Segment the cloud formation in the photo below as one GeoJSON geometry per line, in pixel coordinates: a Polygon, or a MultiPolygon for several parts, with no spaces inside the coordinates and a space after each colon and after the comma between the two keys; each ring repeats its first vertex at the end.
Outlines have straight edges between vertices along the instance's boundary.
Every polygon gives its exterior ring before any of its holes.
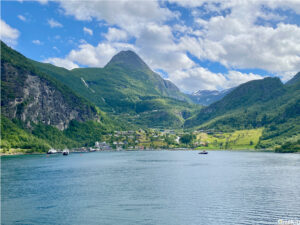
{"type": "Polygon", "coordinates": [[[27,20],[25,16],[22,15],[18,15],[18,17],[20,20],[25,22],[27,20]]]}
{"type": "Polygon", "coordinates": [[[219,62],[228,68],[237,68],[241,69],[254,68],[260,68],[275,73],[282,73],[285,71],[300,70],[300,27],[293,24],[285,24],[281,22],[273,26],[264,26],[257,23],[257,17],[268,16],[259,10],[260,5],[252,4],[245,4],[231,7],[231,13],[225,16],[216,16],[206,21],[201,19],[196,19],[196,22],[201,23],[202,29],[202,33],[196,37],[192,37],[186,36],[182,38],[183,46],[191,53],[199,59],[210,59],[208,60],[219,62]]]}
{"type": "MultiPolygon", "coordinates": [[[[77,48],[72,50],[60,61],[56,58],[52,61],[61,64],[66,63],[66,69],[80,65],[101,67],[105,65],[114,54],[123,49],[131,49],[137,52],[153,70],[163,70],[169,75],[169,79],[179,86],[183,90],[191,92],[201,89],[218,89],[231,87],[250,80],[263,78],[262,76],[254,73],[243,73],[238,71],[259,69],[280,76],[284,81],[300,70],[300,27],[296,24],[287,22],[285,16],[278,11],[282,10],[300,14],[300,2],[296,0],[287,0],[265,1],[255,0],[247,1],[227,0],[192,1],[169,0],[170,4],[176,6],[174,11],[167,7],[165,2],[151,1],[145,1],[138,4],[134,2],[122,0],[124,1],[58,1],[65,15],[72,16],[77,20],[90,22],[94,20],[108,24],[108,31],[101,36],[105,37],[105,41],[100,42],[95,46],[88,43],[80,44],[77,48]],[[229,71],[222,74],[212,72],[200,64],[204,61],[215,62],[224,66],[229,71]],[[185,21],[180,12],[180,7],[190,13],[191,21],[185,21]]],[[[93,31],[86,28],[85,32],[92,35],[93,31]]]]}
{"type": "Polygon", "coordinates": [[[48,58],[45,62],[51,63],[58,66],[64,67],[68,69],[78,68],[78,65],[83,65],[91,67],[101,67],[105,66],[110,59],[121,50],[134,50],[133,46],[129,44],[119,43],[115,43],[112,45],[108,43],[99,43],[96,47],[90,44],[84,43],[78,46],[80,47],[69,52],[69,54],[63,58],[48,58]]]}
{"type": "Polygon", "coordinates": [[[39,40],[33,40],[32,43],[36,45],[42,45],[43,43],[39,40]]]}
{"type": "Polygon", "coordinates": [[[59,67],[63,67],[70,70],[75,68],[79,68],[79,66],[72,61],[67,59],[57,58],[53,57],[55,58],[49,58],[43,61],[43,62],[48,63],[54,64],[55,65],[59,67]]]}
{"type": "Polygon", "coordinates": [[[128,34],[123,30],[111,27],[107,30],[109,31],[105,34],[104,35],[107,40],[111,42],[116,41],[126,41],[128,38],[128,34]]]}
{"type": "Polygon", "coordinates": [[[57,21],[52,18],[51,19],[47,19],[49,20],[47,21],[49,26],[52,28],[59,28],[63,27],[63,25],[57,21]]]}
{"type": "Polygon", "coordinates": [[[262,79],[263,77],[259,75],[251,73],[247,74],[236,71],[229,71],[225,74],[219,73],[214,73],[202,67],[196,67],[186,70],[178,70],[171,74],[169,78],[171,80],[182,90],[189,93],[193,91],[202,90],[206,90],[225,89],[237,86],[237,85],[253,80],[262,79]]]}
{"type": "Polygon", "coordinates": [[[1,40],[7,43],[7,44],[12,46],[16,44],[17,42],[18,36],[19,38],[20,33],[17,29],[13,28],[6,23],[6,22],[1,19],[0,20],[0,34],[1,40]]]}
{"type": "Polygon", "coordinates": [[[86,27],[83,28],[84,33],[85,33],[92,36],[93,34],[93,30],[86,27]]]}

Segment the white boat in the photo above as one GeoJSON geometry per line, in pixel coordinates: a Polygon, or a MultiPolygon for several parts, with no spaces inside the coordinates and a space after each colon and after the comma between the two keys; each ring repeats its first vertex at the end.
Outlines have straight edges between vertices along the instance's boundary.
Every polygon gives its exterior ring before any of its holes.
{"type": "Polygon", "coordinates": [[[58,151],[52,148],[46,153],[49,154],[56,154],[57,152],[58,151]]]}
{"type": "Polygon", "coordinates": [[[64,149],[62,152],[63,155],[69,155],[69,150],[68,149],[64,149]]]}
{"type": "Polygon", "coordinates": [[[97,150],[95,148],[91,148],[90,146],[89,151],[90,152],[95,152],[97,150]]]}

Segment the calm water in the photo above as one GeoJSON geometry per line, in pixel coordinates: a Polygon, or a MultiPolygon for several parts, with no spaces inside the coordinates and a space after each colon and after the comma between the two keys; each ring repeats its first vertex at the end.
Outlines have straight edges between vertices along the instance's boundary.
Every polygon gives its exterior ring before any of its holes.
{"type": "Polygon", "coordinates": [[[203,224],[207,225],[250,224],[277,224],[277,219],[300,219],[300,154],[286,154],[219,151],[211,152],[207,155],[199,155],[195,152],[169,151],[149,151],[147,152],[101,152],[81,154],[71,154],[67,156],[57,155],[48,157],[44,155],[2,157],[2,191],[1,196],[2,224],[74,224],[145,225],[196,225],[203,224]]]}

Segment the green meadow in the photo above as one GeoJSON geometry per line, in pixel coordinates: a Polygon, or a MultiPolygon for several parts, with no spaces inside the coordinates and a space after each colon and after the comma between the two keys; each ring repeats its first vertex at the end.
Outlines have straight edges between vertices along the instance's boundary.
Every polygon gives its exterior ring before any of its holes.
{"type": "Polygon", "coordinates": [[[199,149],[255,149],[255,147],[259,142],[259,140],[262,135],[263,128],[258,129],[242,130],[238,130],[233,132],[219,133],[210,134],[204,133],[197,134],[197,138],[196,136],[197,141],[201,146],[196,148],[199,149]]]}

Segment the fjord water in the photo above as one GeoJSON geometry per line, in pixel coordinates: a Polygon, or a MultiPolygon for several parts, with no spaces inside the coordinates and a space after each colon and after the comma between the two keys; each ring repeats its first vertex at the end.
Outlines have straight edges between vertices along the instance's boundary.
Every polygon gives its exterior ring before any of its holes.
{"type": "Polygon", "coordinates": [[[277,219],[300,219],[300,154],[282,154],[255,152],[214,151],[206,155],[199,155],[194,151],[147,151],[133,152],[126,151],[122,152],[100,152],[81,154],[72,154],[68,156],[56,155],[47,156],[41,155],[2,157],[1,198],[2,224],[98,224],[121,225],[144,224],[179,225],[208,224],[212,225],[229,224],[277,224],[277,219]]]}

